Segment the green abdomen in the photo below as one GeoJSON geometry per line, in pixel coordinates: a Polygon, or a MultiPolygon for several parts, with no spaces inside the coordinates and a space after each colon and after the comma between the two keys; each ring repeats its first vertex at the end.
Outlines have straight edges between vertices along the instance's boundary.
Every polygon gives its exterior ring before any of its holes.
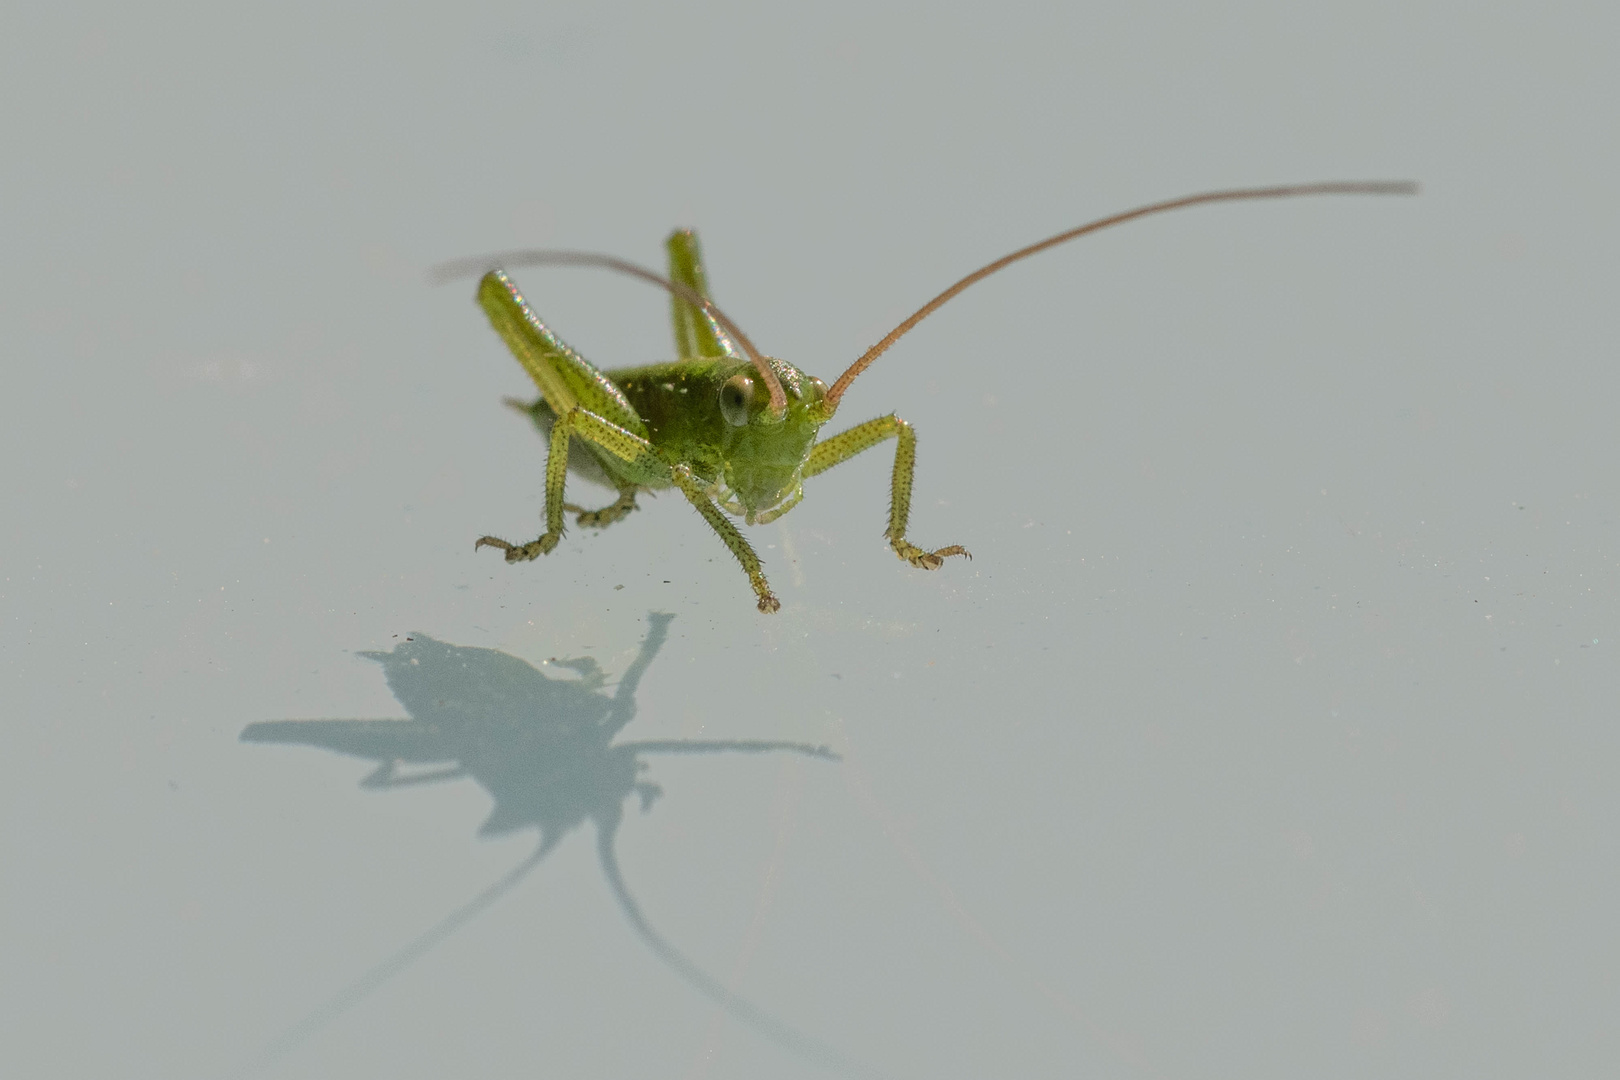
{"type": "Polygon", "coordinates": [[[687,463],[697,478],[709,484],[719,479],[722,469],[721,446],[727,427],[719,409],[718,387],[739,363],[729,360],[720,362],[697,361],[610,371],[605,375],[621,390],[646,426],[649,439],[667,461],[687,463]]]}

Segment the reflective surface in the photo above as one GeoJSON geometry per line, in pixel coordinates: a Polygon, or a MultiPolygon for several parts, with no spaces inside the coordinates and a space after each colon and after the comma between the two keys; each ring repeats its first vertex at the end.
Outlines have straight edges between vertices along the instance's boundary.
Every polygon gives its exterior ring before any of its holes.
{"type": "MultiPolygon", "coordinates": [[[[1599,1076],[1617,1063],[1616,694],[1615,274],[1613,14],[1572,6],[1455,17],[1435,5],[1308,14],[1283,5],[1034,14],[826,9],[797,22],[760,12],[515,6],[435,14],[86,9],[6,23],[4,81],[4,558],[0,1074],[34,1076],[1599,1076]],[[839,426],[897,410],[920,434],[912,538],[972,549],[975,561],[922,574],[886,550],[887,450],[811,480],[793,513],[752,532],[784,609],[762,617],[729,554],[681,500],[660,497],[603,534],[574,529],[545,560],[511,568],[472,540],[538,528],[544,446],[500,398],[533,393],[462,287],[422,283],[439,260],[526,244],[598,250],[653,263],[671,226],[700,229],[716,298],[764,349],[828,379],[924,299],[985,259],[1095,215],[1213,186],[1365,176],[1421,178],[1419,200],[1323,200],[1190,211],[1105,232],[977,285],[883,357],[846,397],[839,426]]],[[[538,267],[513,274],[537,309],[580,352],[606,367],[668,359],[665,298],[633,281],[538,267]]]]}

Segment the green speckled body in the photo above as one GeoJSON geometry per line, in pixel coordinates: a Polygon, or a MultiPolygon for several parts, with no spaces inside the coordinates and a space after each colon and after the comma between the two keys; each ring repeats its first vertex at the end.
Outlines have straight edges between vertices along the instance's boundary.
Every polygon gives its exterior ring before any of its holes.
{"type": "MultiPolygon", "coordinates": [[[[758,521],[802,495],[802,473],[824,420],[816,415],[825,386],[787,363],[770,358],[788,399],[788,412],[782,421],[735,426],[724,419],[719,400],[722,387],[733,378],[753,371],[748,360],[736,357],[700,357],[677,362],[611,370],[601,373],[622,395],[643,426],[647,440],[671,460],[686,463],[695,478],[712,491],[727,510],[758,521]]],[[[618,459],[577,436],[570,445],[569,468],[582,478],[616,489],[626,481],[657,490],[674,486],[671,478],[636,479],[627,475],[618,459]]],[[[543,397],[525,407],[548,440],[557,415],[543,397]]]]}
{"type": "Polygon", "coordinates": [[[756,552],[725,514],[740,516],[750,525],[768,522],[792,509],[802,498],[804,480],[889,438],[898,439],[888,535],[891,547],[911,564],[932,570],[948,555],[967,553],[958,546],[926,552],[905,538],[916,440],[909,425],[890,414],[818,443],[818,433],[835,412],[823,382],[778,359],[742,357],[708,308],[706,281],[695,236],[680,229],[669,238],[672,317],[678,362],[604,371],[595,367],[559,339],[537,316],[504,271],[490,270],[479,283],[478,299],[492,325],[542,393],[536,401],[508,401],[531,417],[548,441],[544,534],[521,546],[487,535],[476,543],[504,550],[508,562],[527,561],[554,550],[562,535],[564,511],[573,511],[582,526],[607,526],[634,511],[637,492],[677,487],[722,539],[748,575],[762,612],[778,610],[756,552]],[[597,511],[566,503],[564,487],[569,474],[616,489],[618,501],[597,511]],[[773,409],[767,369],[784,399],[780,411],[773,409]]]}
{"type": "MultiPolygon", "coordinates": [[[[971,285],[1025,258],[1101,229],[1170,210],[1209,203],[1315,195],[1411,195],[1418,185],[1405,181],[1340,181],[1202,192],[1106,216],[1028,245],[981,266],[936,295],[855,360],[829,388],[790,365],[761,355],[734,322],[712,303],[695,234],[678,229],[667,239],[668,277],[616,257],[583,252],[528,251],[476,262],[481,268],[509,257],[528,264],[592,266],[609,269],[661,286],[671,294],[675,363],[602,372],[569,349],[537,318],[502,270],[491,270],[480,283],[478,298],[493,326],[542,391],[539,402],[512,402],[531,415],[548,437],[545,534],[521,546],[487,535],[474,545],[502,548],[509,563],[533,559],[554,549],[563,534],[563,512],[574,511],[580,525],[605,526],[633,512],[638,490],[676,486],[724,541],[748,575],[762,613],[779,610],[755,552],[723,512],[743,516],[750,525],[769,521],[792,509],[802,497],[802,482],[891,438],[896,441],[886,539],[898,557],[921,569],[937,569],[948,556],[971,557],[959,544],[927,551],[907,539],[917,436],[909,423],[890,413],[818,441],[819,430],[830,420],[849,385],[900,337],[971,285]],[[570,471],[618,489],[616,503],[589,512],[564,502],[564,482],[570,471]],[[741,344],[749,359],[738,354],[728,333],[741,344]]],[[[459,262],[444,268],[453,273],[469,267],[459,262]]]]}

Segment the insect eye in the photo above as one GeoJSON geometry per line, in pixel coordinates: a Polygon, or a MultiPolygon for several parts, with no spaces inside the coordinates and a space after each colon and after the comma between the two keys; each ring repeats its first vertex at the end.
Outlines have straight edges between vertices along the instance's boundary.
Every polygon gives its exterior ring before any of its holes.
{"type": "Polygon", "coordinates": [[[754,381],[747,374],[738,374],[727,380],[722,386],[720,392],[720,406],[722,414],[728,424],[739,427],[748,425],[749,419],[749,409],[754,393],[754,381]]]}

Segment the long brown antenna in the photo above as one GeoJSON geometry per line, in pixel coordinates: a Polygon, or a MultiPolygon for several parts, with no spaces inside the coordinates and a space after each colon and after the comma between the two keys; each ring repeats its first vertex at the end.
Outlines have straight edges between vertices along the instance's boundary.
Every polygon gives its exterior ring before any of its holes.
{"type": "Polygon", "coordinates": [[[1000,258],[967,275],[936,296],[897,326],[853,363],[826,392],[824,400],[827,407],[835,408],[849,384],[901,337],[932,313],[970,286],[1011,264],[1077,237],[1134,219],[1164,211],[1211,202],[1333,194],[1403,195],[1418,193],[1418,183],[1409,181],[1345,181],[1211,191],[1150,204],[1096,220],[1029,245],[1000,258]]]}
{"type": "Polygon", "coordinates": [[[429,271],[428,280],[433,284],[483,273],[500,267],[526,265],[558,265],[591,266],[612,270],[661,286],[679,299],[702,308],[741,346],[769,390],[769,406],[772,416],[779,419],[785,415],[786,397],[776,373],[744,332],[710,300],[689,287],[629,261],[603,254],[559,250],[525,249],[467,258],[441,264],[429,271]]]}

